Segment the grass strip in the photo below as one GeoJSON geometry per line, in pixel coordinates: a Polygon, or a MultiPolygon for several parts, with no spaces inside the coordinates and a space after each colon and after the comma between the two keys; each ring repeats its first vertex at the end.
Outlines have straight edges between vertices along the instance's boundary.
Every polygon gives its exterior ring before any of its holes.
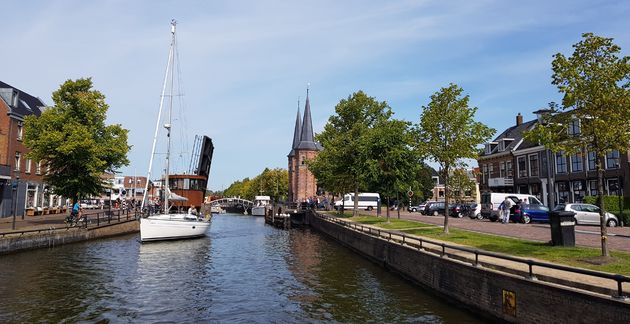
{"type": "Polygon", "coordinates": [[[475,232],[454,228],[449,228],[450,234],[445,234],[442,228],[434,225],[408,220],[390,219],[389,224],[384,217],[359,216],[349,219],[358,223],[377,226],[384,229],[397,230],[410,234],[473,247],[487,251],[496,252],[526,258],[530,257],[555,263],[630,276],[630,253],[619,251],[610,251],[611,258],[602,262],[600,248],[552,246],[545,242],[531,241],[475,232]]]}

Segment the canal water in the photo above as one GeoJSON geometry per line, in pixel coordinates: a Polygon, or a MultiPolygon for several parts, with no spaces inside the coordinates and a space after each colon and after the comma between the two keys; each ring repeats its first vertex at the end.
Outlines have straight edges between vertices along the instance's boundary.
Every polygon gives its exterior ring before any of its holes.
{"type": "Polygon", "coordinates": [[[470,314],[442,301],[366,260],[326,237],[306,229],[279,230],[265,225],[263,218],[239,215],[223,214],[214,217],[209,236],[200,239],[140,244],[138,234],[0,256],[0,323],[27,322],[77,322],[126,323],[175,322],[179,323],[222,322],[262,323],[351,322],[472,323],[480,322],[470,314]]]}

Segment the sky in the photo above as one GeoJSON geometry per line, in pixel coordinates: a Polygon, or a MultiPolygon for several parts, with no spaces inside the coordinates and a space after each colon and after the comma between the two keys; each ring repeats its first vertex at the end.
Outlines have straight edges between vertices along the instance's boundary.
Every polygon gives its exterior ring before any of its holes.
{"type": "Polygon", "coordinates": [[[555,53],[572,54],[572,47],[586,31],[612,38],[626,56],[630,47],[630,1],[510,1],[502,0],[458,1],[355,0],[285,1],[141,1],[34,1],[4,0],[2,4],[2,48],[0,52],[0,80],[41,99],[48,105],[53,105],[51,95],[65,80],[92,77],[95,89],[103,93],[109,106],[107,123],[120,124],[129,131],[130,165],[119,171],[126,175],[146,175],[170,41],[170,20],[176,18],[183,107],[183,114],[173,122],[173,132],[186,135],[173,159],[174,171],[187,171],[195,134],[213,138],[215,148],[208,188],[212,190],[226,189],[233,181],[258,175],[265,168],[286,168],[299,99],[302,112],[308,83],[314,131],[320,133],[339,101],[359,90],[390,105],[397,118],[417,123],[423,106],[429,104],[431,95],[452,83],[459,85],[470,98],[470,105],[478,108],[475,118],[500,132],[515,123],[515,116],[520,112],[526,121],[535,118],[532,112],[562,98],[551,82],[551,62],[555,53]]]}

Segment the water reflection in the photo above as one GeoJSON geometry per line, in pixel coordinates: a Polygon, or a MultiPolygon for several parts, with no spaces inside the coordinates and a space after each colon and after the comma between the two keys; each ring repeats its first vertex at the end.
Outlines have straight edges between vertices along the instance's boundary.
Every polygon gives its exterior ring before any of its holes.
{"type": "Polygon", "coordinates": [[[342,322],[475,322],[471,316],[440,301],[322,236],[307,230],[283,231],[264,225],[263,218],[223,214],[215,217],[208,237],[192,240],[139,244],[137,234],[4,256],[0,257],[0,322],[156,322],[308,322],[319,321],[342,322]]]}

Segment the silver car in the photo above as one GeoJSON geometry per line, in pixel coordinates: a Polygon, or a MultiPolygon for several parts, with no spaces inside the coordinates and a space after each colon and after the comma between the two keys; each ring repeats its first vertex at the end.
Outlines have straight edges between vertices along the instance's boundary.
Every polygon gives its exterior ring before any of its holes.
{"type": "MultiPolygon", "coordinates": [[[[579,203],[571,203],[569,204],[560,204],[555,206],[554,211],[570,211],[575,213],[575,219],[577,224],[600,225],[600,208],[596,206],[591,204],[579,203]]],[[[612,227],[616,227],[619,222],[615,215],[607,212],[605,214],[605,221],[607,226],[612,227]]]]}

